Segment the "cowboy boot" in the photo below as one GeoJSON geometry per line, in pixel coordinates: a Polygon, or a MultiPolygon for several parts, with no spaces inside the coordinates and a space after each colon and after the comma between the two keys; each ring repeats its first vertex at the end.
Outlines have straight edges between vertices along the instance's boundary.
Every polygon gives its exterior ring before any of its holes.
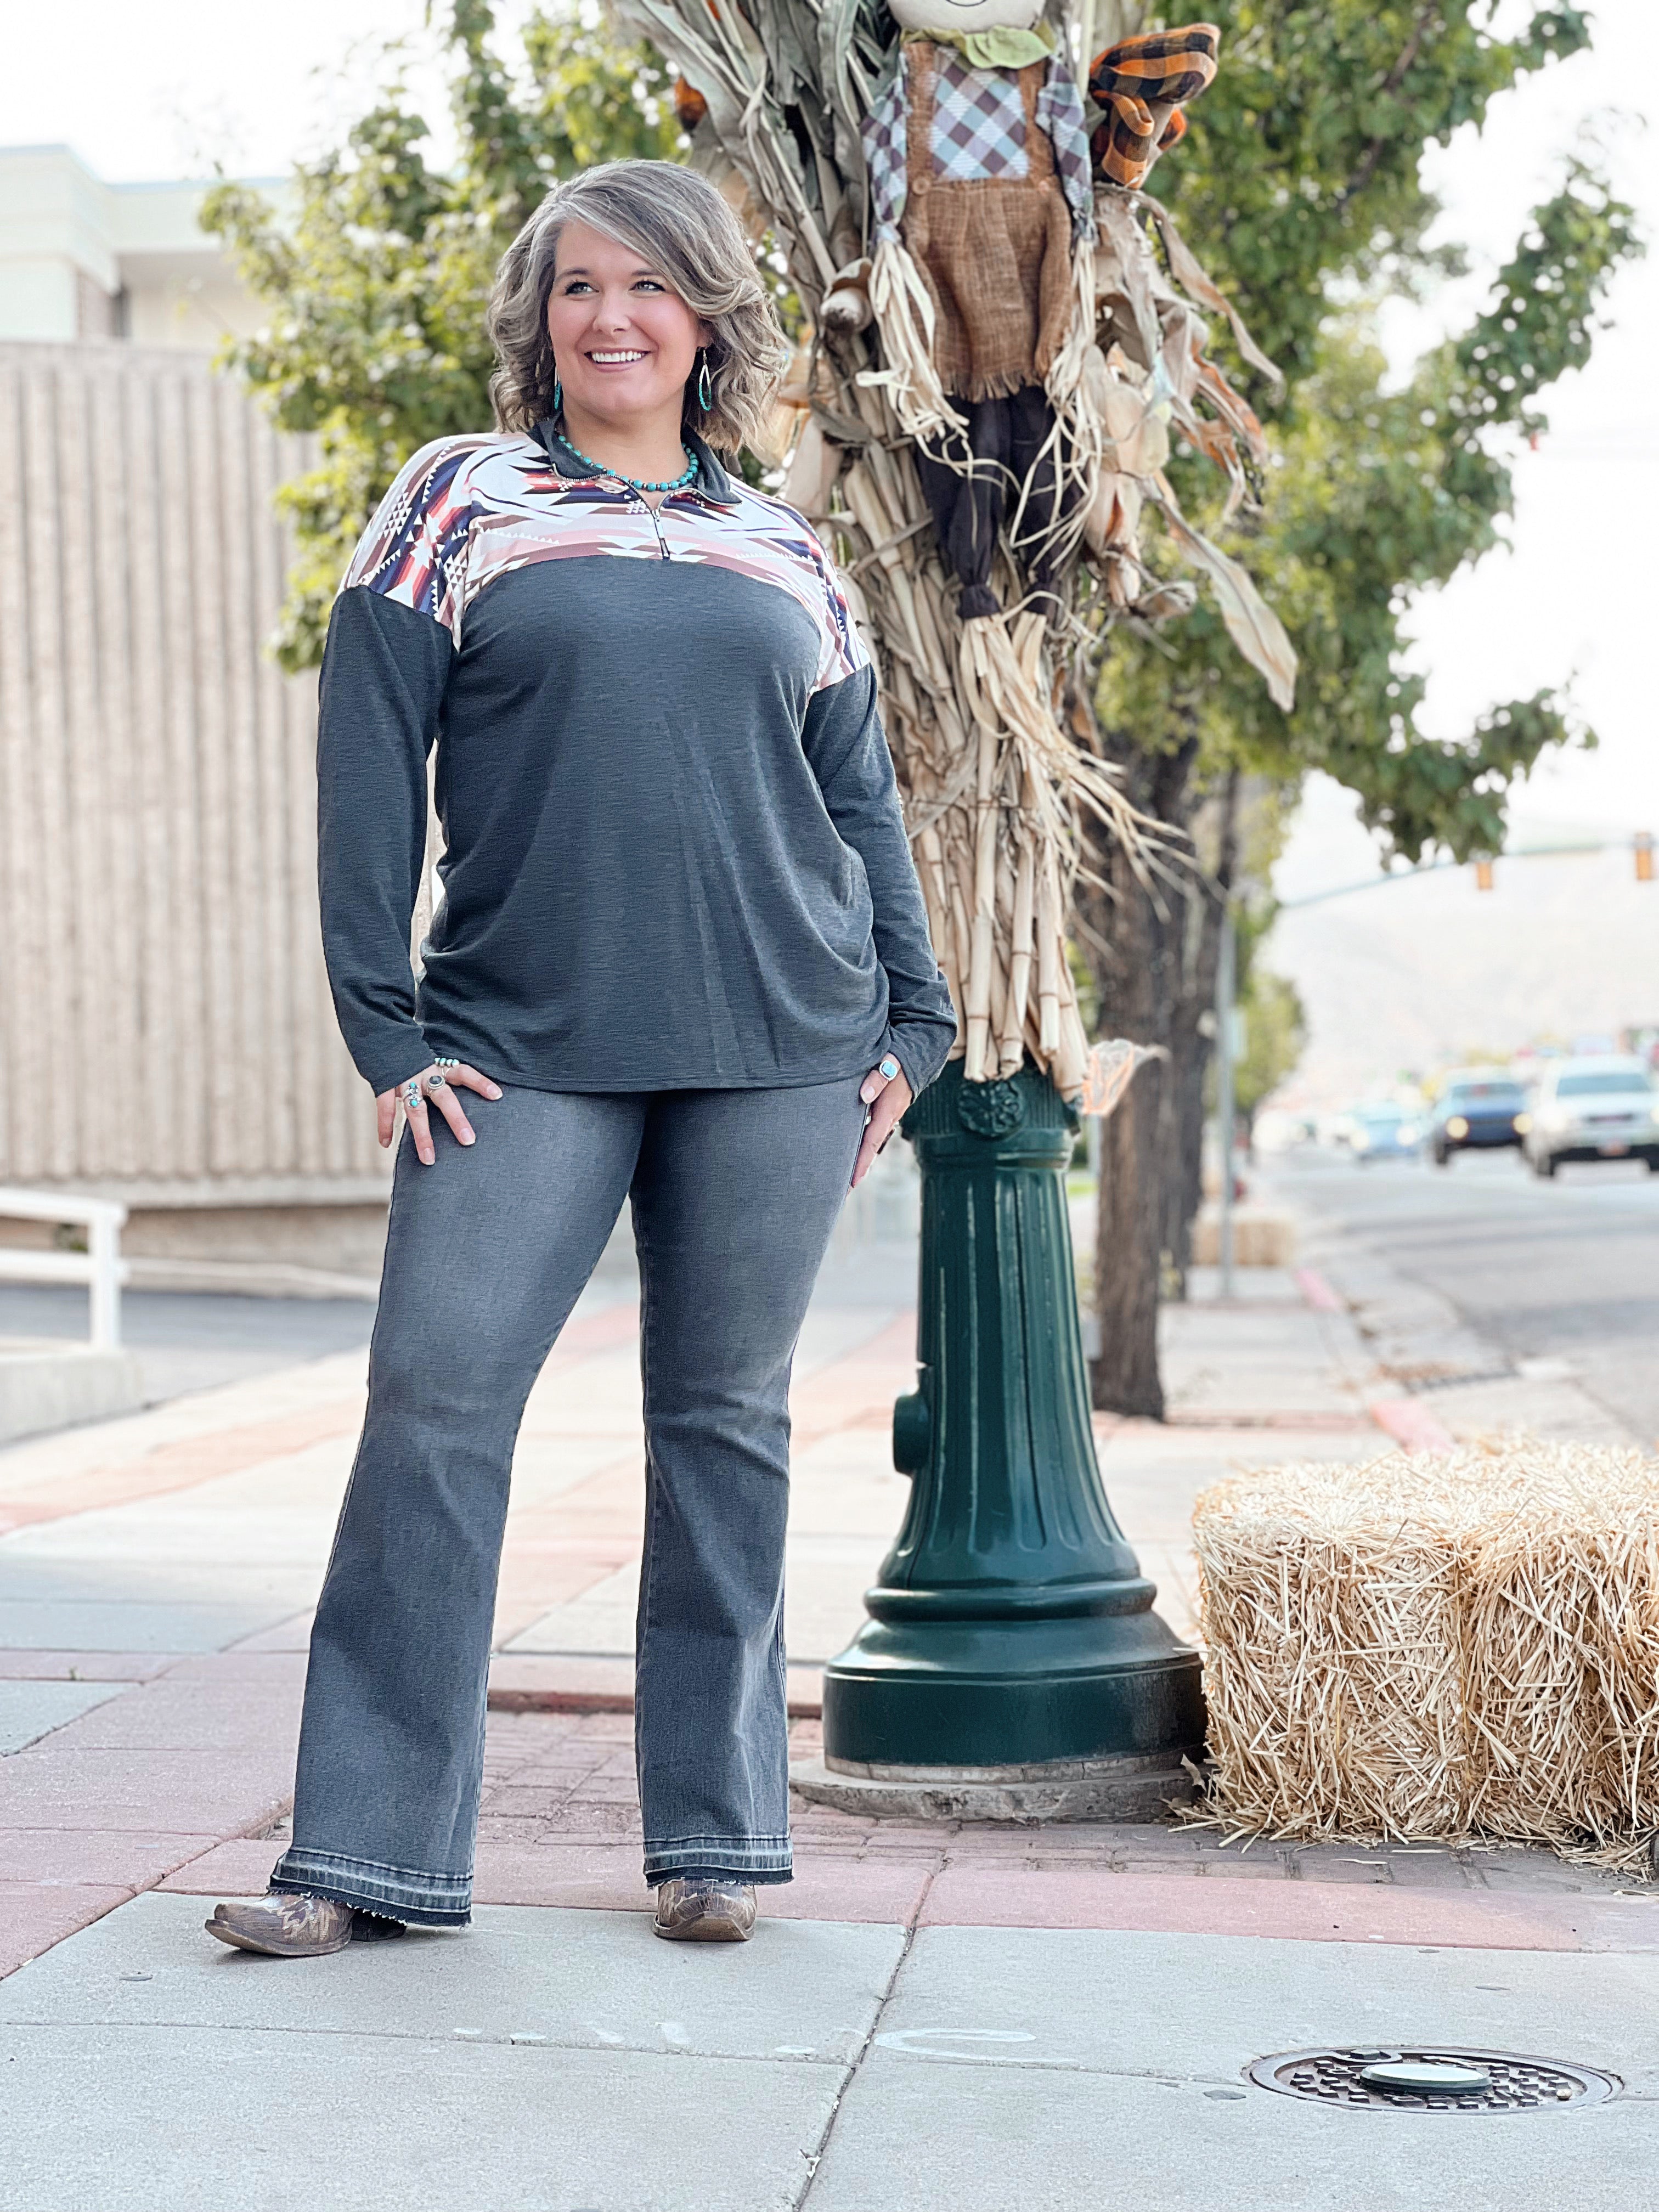
{"type": "Polygon", "coordinates": [[[404,1933],[402,1923],[355,1912],[353,1907],[333,1899],[302,1893],[271,1891],[261,1899],[222,1902],[204,1925],[208,1934],[226,1944],[268,1955],[283,1957],[319,1957],[343,1950],[354,1940],[375,1940],[404,1933]]]}
{"type": "Polygon", "coordinates": [[[653,1932],[668,1940],[695,1942],[745,1942],[751,1933],[757,1916],[755,1888],[751,1884],[673,1877],[663,1881],[657,1890],[653,1932]]]}

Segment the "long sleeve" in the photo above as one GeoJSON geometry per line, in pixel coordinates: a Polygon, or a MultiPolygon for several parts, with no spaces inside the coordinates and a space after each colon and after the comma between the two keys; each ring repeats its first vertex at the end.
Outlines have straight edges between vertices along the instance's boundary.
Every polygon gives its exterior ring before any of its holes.
{"type": "Polygon", "coordinates": [[[809,704],[801,742],[838,835],[863,863],[872,899],[875,951],[888,981],[890,1045],[915,1095],[919,1095],[944,1067],[957,1034],[957,1019],[945,981],[931,945],[925,905],[906,837],[893,769],[878,711],[874,670],[867,665],[814,694],[809,704]]]}
{"type": "Polygon", "coordinates": [[[319,896],[325,955],[339,1026],[359,1073],[377,1094],[416,1074],[433,1059],[417,1021],[409,936],[424,852],[427,806],[426,759],[436,736],[453,647],[450,631],[429,616],[362,585],[343,590],[332,612],[321,674],[318,750],[319,896]]]}
{"type": "Polygon", "coordinates": [[[1094,237],[1093,179],[1089,131],[1082,96],[1062,50],[1054,55],[1036,101],[1036,121],[1051,141],[1059,179],[1072,214],[1074,245],[1094,237]]]}
{"type": "Polygon", "coordinates": [[[902,52],[895,76],[878,94],[860,127],[866,167],[871,242],[876,246],[898,238],[908,194],[908,160],[907,70],[902,52]]]}

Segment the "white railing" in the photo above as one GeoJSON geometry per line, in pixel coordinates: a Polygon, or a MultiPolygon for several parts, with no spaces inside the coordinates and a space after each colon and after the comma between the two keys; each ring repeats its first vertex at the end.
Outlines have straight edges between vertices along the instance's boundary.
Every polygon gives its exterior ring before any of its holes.
{"type": "Polygon", "coordinates": [[[119,1256],[119,1231],[127,1217],[127,1207],[117,1202],[0,1186],[0,1219],[28,1219],[85,1226],[88,1235],[88,1251],[44,1251],[0,1245],[0,1280],[87,1284],[89,1292],[89,1341],[94,1349],[117,1351],[120,1343],[120,1287],[129,1276],[129,1267],[119,1256]]]}

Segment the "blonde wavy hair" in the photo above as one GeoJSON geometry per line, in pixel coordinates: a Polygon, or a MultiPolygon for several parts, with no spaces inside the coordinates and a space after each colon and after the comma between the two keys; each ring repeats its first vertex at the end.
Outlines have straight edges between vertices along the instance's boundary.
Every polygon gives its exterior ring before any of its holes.
{"type": "Polygon", "coordinates": [[[788,357],[781,327],[741,226],[715,188],[695,171],[665,161],[631,158],[602,164],[554,186],[501,260],[489,307],[488,326],[499,364],[489,386],[499,428],[523,432],[553,415],[556,370],[546,322],[559,236],[566,224],[577,220],[640,254],[714,332],[706,351],[713,392],[706,412],[696,401],[694,379],[686,386],[684,422],[712,446],[728,453],[766,439],[769,414],[788,357]]]}

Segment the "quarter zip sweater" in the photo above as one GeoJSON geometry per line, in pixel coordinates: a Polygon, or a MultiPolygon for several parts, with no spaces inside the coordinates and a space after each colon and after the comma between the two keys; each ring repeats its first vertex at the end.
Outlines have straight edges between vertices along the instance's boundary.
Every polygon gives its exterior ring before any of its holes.
{"type": "Polygon", "coordinates": [[[577,460],[544,423],[534,435],[454,436],[426,447],[404,466],[362,538],[332,611],[321,676],[319,747],[320,899],[325,956],[340,1026],[360,1073],[380,1093],[450,1054],[506,1084],[580,1092],[808,1085],[862,1073],[890,1049],[918,1094],[944,1066],[957,1030],[906,839],[871,665],[823,544],[793,508],[732,478],[695,437],[696,482],[653,509],[622,480],[577,460]],[[441,891],[416,982],[408,936],[424,855],[428,757],[434,746],[441,891]]]}

